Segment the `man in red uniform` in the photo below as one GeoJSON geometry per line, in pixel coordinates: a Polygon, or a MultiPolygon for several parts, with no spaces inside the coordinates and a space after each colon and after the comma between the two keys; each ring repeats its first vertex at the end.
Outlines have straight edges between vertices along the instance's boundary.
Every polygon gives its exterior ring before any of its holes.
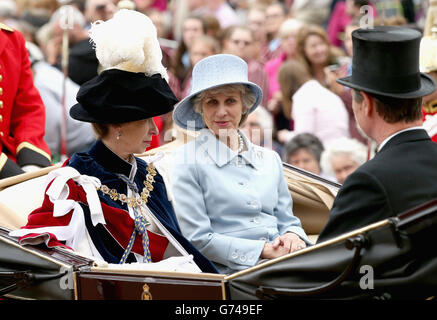
{"type": "Polygon", "coordinates": [[[45,130],[45,108],[38,91],[34,86],[28,53],[25,47],[25,40],[21,33],[0,23],[0,179],[19,174],[34,168],[49,166],[51,159],[49,148],[43,139],[45,130]]]}

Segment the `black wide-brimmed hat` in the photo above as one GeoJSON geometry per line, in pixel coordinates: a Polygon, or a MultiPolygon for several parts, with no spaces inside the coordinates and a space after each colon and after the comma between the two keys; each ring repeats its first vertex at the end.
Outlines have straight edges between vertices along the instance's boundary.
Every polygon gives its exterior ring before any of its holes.
{"type": "Polygon", "coordinates": [[[431,94],[435,89],[436,85],[433,79],[429,76],[420,72],[419,65],[419,53],[421,37],[421,33],[411,28],[384,26],[379,26],[372,29],[357,29],[352,33],[353,45],[352,76],[347,77],[336,80],[341,84],[362,91],[378,95],[405,99],[422,97],[431,94]]]}
{"type": "Polygon", "coordinates": [[[79,121],[98,123],[121,123],[135,121],[149,118],[161,115],[172,111],[176,102],[178,101],[165,79],[159,74],[148,76],[141,72],[132,72],[115,69],[110,69],[104,71],[94,78],[84,83],[80,88],[77,95],[77,103],[70,110],[71,117],[79,121]]]}

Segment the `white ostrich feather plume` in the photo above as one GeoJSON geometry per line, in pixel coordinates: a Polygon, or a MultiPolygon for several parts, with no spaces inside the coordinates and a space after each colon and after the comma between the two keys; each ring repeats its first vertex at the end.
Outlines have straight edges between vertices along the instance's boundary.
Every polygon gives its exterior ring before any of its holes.
{"type": "Polygon", "coordinates": [[[145,15],[137,11],[125,9],[121,9],[115,13],[114,17],[106,21],[97,21],[92,24],[90,31],[90,37],[95,48],[97,57],[104,70],[113,68],[131,72],[142,72],[149,76],[158,73],[168,81],[168,75],[166,70],[162,63],[162,52],[158,41],[156,29],[151,20],[145,15]]]}
{"type": "Polygon", "coordinates": [[[420,66],[420,71],[427,73],[437,70],[437,39],[432,36],[426,36],[421,39],[420,48],[419,62],[420,66]]]}

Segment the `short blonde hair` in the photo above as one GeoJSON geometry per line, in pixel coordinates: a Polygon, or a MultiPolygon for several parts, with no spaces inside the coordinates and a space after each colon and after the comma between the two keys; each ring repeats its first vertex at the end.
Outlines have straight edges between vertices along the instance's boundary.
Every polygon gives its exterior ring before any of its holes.
{"type": "Polygon", "coordinates": [[[242,115],[239,125],[240,127],[244,121],[245,121],[249,113],[249,111],[256,101],[256,97],[250,88],[245,85],[241,84],[229,84],[206,90],[201,92],[194,97],[193,102],[193,108],[196,113],[202,114],[202,102],[206,95],[210,94],[212,95],[224,93],[231,91],[237,91],[241,94],[243,110],[242,115]]]}
{"type": "Polygon", "coordinates": [[[297,33],[305,24],[301,21],[297,19],[293,18],[287,18],[281,25],[278,31],[278,36],[283,39],[284,38],[289,37],[287,36],[293,32],[297,33]]]}

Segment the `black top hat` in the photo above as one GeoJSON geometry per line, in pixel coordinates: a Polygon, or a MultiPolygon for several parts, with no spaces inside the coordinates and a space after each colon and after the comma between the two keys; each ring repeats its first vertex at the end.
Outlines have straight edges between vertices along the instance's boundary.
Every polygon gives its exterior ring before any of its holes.
{"type": "Polygon", "coordinates": [[[433,79],[429,76],[419,71],[419,52],[421,36],[420,32],[413,29],[408,28],[385,26],[379,26],[372,29],[359,29],[352,32],[353,47],[352,76],[336,80],[341,84],[359,90],[383,96],[398,98],[416,98],[428,95],[434,91],[436,85],[433,79]]]}
{"type": "Polygon", "coordinates": [[[75,104],[70,110],[71,117],[79,121],[98,123],[121,123],[135,121],[149,118],[167,113],[173,110],[174,104],[178,101],[165,79],[159,74],[147,76],[143,73],[130,72],[116,69],[110,69],[104,71],[96,77],[84,83],[80,88],[77,95],[78,104],[75,104]]]}

